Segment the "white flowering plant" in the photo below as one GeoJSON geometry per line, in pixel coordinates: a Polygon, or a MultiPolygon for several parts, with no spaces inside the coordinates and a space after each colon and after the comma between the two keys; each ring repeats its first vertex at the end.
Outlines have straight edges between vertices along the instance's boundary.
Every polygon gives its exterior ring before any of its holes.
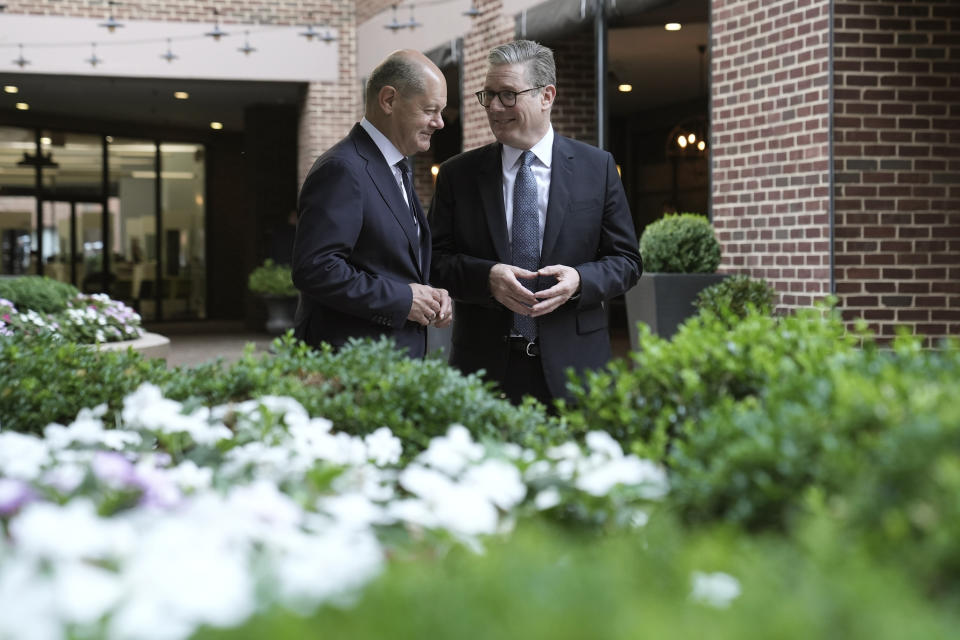
{"type": "Polygon", "coordinates": [[[547,457],[516,445],[475,442],[465,427],[454,425],[404,465],[401,441],[385,427],[359,437],[335,431],[329,420],[312,416],[293,398],[272,396],[217,406],[185,405],[167,398],[154,386],[146,383],[125,398],[115,429],[104,424],[105,405],[82,410],[70,425],[49,424],[41,437],[0,430],[0,528],[8,534],[0,538],[0,638],[187,638],[201,626],[234,627],[274,604],[306,614],[325,601],[342,601],[379,575],[394,552],[408,544],[460,544],[480,552],[487,537],[508,535],[517,520],[585,500],[596,514],[606,496],[613,496],[606,507],[633,513],[626,526],[644,525],[646,511],[668,492],[665,470],[623,452],[604,435],[590,434],[586,450],[573,443],[553,449],[547,457]]]}
{"type": "Polygon", "coordinates": [[[33,337],[41,335],[49,335],[61,340],[82,343],[95,343],[114,342],[139,338],[143,333],[140,316],[128,306],[103,294],[80,294],[67,301],[67,307],[64,311],[50,313],[29,309],[18,309],[13,302],[0,297],[0,337],[33,337]]]}

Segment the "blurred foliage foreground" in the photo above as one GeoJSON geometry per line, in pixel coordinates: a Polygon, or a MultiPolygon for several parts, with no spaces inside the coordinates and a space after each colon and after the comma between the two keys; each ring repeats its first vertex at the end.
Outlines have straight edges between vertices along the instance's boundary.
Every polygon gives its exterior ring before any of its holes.
{"type": "Polygon", "coordinates": [[[438,360],[408,361],[384,342],[313,351],[288,336],[275,342],[272,354],[173,370],[132,353],[97,352],[40,336],[0,338],[0,637],[181,637],[534,638],[854,638],[955,637],[960,597],[960,348],[953,342],[928,351],[907,335],[881,349],[866,332],[848,332],[835,311],[823,308],[780,317],[748,310],[736,316],[704,310],[667,342],[641,329],[641,347],[627,358],[571,383],[574,402],[559,404],[553,416],[534,402],[513,408],[477,376],[463,376],[438,360]]]}

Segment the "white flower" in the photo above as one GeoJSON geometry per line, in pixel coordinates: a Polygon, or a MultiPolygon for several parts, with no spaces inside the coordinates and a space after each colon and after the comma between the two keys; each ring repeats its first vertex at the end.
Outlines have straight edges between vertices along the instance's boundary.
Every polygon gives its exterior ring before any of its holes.
{"type": "Polygon", "coordinates": [[[592,431],[587,434],[585,439],[588,448],[593,452],[598,453],[612,459],[623,458],[623,453],[622,448],[618,442],[612,438],[609,433],[602,431],[592,431]]]}
{"type": "Polygon", "coordinates": [[[51,587],[49,578],[41,573],[34,558],[15,556],[5,560],[0,571],[0,638],[9,639],[28,638],[32,640],[60,640],[65,636],[60,620],[50,613],[57,610],[56,595],[51,587]]]}
{"type": "Polygon", "coordinates": [[[662,498],[667,493],[669,488],[666,473],[662,468],[648,460],[642,460],[632,455],[618,459],[615,459],[581,471],[576,478],[575,486],[585,492],[595,496],[605,496],[615,485],[642,485],[641,496],[652,499],[662,498]]]}
{"type": "Polygon", "coordinates": [[[534,505],[539,510],[547,510],[559,504],[561,499],[560,495],[557,489],[553,487],[550,487],[539,492],[534,499],[534,505]]]}
{"type": "Polygon", "coordinates": [[[505,511],[511,509],[523,500],[526,495],[526,486],[523,482],[519,471],[513,464],[497,459],[489,459],[476,466],[470,467],[461,480],[461,484],[475,489],[505,511]]]}
{"type": "Polygon", "coordinates": [[[82,562],[68,561],[57,564],[53,590],[64,620],[69,623],[84,624],[94,623],[116,605],[123,591],[117,574],[82,562]]]}
{"type": "Polygon", "coordinates": [[[469,431],[463,425],[454,425],[449,428],[446,436],[433,438],[428,448],[417,457],[418,461],[423,464],[440,470],[451,476],[458,475],[468,463],[479,460],[483,457],[484,451],[482,446],[472,441],[469,431]]]}
{"type": "Polygon", "coordinates": [[[357,493],[352,493],[323,498],[317,503],[318,508],[332,516],[338,524],[349,529],[366,529],[375,524],[385,524],[392,522],[392,518],[388,517],[382,507],[374,504],[366,497],[357,493]]]}
{"type": "Polygon", "coordinates": [[[0,472],[8,477],[24,480],[32,480],[37,478],[46,464],[50,462],[49,446],[46,442],[34,436],[12,432],[0,432],[0,472]]]}
{"type": "Polygon", "coordinates": [[[106,519],[98,517],[93,503],[85,498],[77,498],[62,506],[49,503],[35,502],[28,505],[10,522],[10,531],[17,548],[24,553],[54,559],[109,558],[131,547],[135,538],[134,533],[127,523],[119,519],[106,519]]]}
{"type": "Polygon", "coordinates": [[[720,572],[706,573],[697,571],[692,574],[693,589],[692,587],[691,599],[716,608],[727,608],[741,593],[739,581],[728,574],[720,572]]]}
{"type": "Polygon", "coordinates": [[[402,445],[400,440],[394,436],[389,428],[382,427],[363,438],[368,450],[368,459],[372,460],[377,466],[383,466],[395,464],[399,461],[402,454],[402,445]]]}
{"type": "Polygon", "coordinates": [[[233,433],[222,423],[208,424],[210,410],[204,407],[199,408],[190,415],[183,415],[181,403],[163,398],[159,388],[149,383],[143,383],[136,391],[125,398],[122,416],[124,423],[131,427],[144,429],[157,433],[186,433],[199,445],[212,445],[219,441],[233,438],[233,433]]]}

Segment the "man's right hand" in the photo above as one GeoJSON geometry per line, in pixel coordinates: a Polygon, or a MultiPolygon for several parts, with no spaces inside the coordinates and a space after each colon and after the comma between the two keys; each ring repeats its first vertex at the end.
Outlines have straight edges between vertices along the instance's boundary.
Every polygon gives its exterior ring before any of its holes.
{"type": "Polygon", "coordinates": [[[515,313],[530,315],[531,309],[538,301],[534,294],[521,283],[520,279],[534,279],[538,277],[538,273],[525,270],[516,266],[499,263],[491,268],[489,275],[489,285],[491,293],[496,300],[515,313]]]}
{"type": "Polygon", "coordinates": [[[409,283],[413,295],[412,304],[407,319],[425,327],[438,318],[443,307],[445,291],[417,283],[409,283]]]}

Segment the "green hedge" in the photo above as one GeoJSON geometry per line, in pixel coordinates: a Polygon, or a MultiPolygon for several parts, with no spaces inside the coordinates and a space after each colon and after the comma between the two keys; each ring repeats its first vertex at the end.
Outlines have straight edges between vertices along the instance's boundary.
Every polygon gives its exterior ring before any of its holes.
{"type": "Polygon", "coordinates": [[[0,278],[0,298],[11,301],[20,311],[33,310],[46,313],[55,313],[63,311],[67,308],[68,301],[78,295],[79,291],[71,285],[54,280],[47,277],[35,276],[25,276],[16,278],[0,278]]]}
{"type": "Polygon", "coordinates": [[[850,355],[858,339],[848,334],[838,314],[819,310],[806,310],[780,318],[753,313],[731,327],[727,319],[703,312],[685,322],[670,341],[652,334],[646,325],[639,325],[638,348],[626,359],[613,361],[606,369],[588,373],[581,379],[570,382],[575,404],[564,408],[563,413],[575,433],[597,428],[607,431],[623,444],[642,456],[661,459],[671,438],[684,429],[685,424],[702,420],[704,413],[726,398],[739,400],[760,395],[772,381],[807,373],[815,375],[828,372],[834,360],[850,355]]]}
{"type": "Polygon", "coordinates": [[[353,604],[327,607],[303,617],[276,609],[261,615],[236,631],[201,631],[199,639],[267,638],[286,640],[318,637],[408,640],[436,639],[501,640],[632,640],[639,638],[747,640],[834,638],[852,640],[951,639],[960,620],[948,609],[938,609],[918,596],[900,576],[852,555],[837,559],[778,541],[747,540],[716,529],[692,536],[677,528],[652,524],[632,536],[596,537],[563,536],[545,529],[529,528],[516,533],[507,541],[489,541],[482,555],[459,549],[394,558],[388,574],[370,586],[353,604]],[[692,575],[694,571],[725,572],[739,581],[742,592],[726,609],[709,606],[691,598],[692,575]]]}
{"type": "Polygon", "coordinates": [[[44,340],[0,340],[0,425],[8,429],[38,433],[51,421],[72,421],[79,409],[106,402],[109,407],[107,422],[122,405],[123,397],[147,380],[156,384],[172,399],[212,405],[270,395],[287,395],[299,400],[312,415],[332,419],[335,429],[354,434],[368,434],[385,425],[401,438],[411,456],[424,447],[432,437],[445,434],[451,424],[462,423],[478,438],[491,438],[536,447],[565,437],[560,421],[547,417],[542,406],[533,402],[517,408],[493,392],[490,384],[475,375],[465,376],[438,360],[413,360],[405,357],[388,341],[353,341],[335,354],[329,348],[316,351],[288,335],[273,342],[274,354],[254,355],[251,346],[240,360],[229,364],[217,360],[194,368],[167,370],[162,361],[148,361],[133,353],[97,352],[87,347],[44,340]]]}

